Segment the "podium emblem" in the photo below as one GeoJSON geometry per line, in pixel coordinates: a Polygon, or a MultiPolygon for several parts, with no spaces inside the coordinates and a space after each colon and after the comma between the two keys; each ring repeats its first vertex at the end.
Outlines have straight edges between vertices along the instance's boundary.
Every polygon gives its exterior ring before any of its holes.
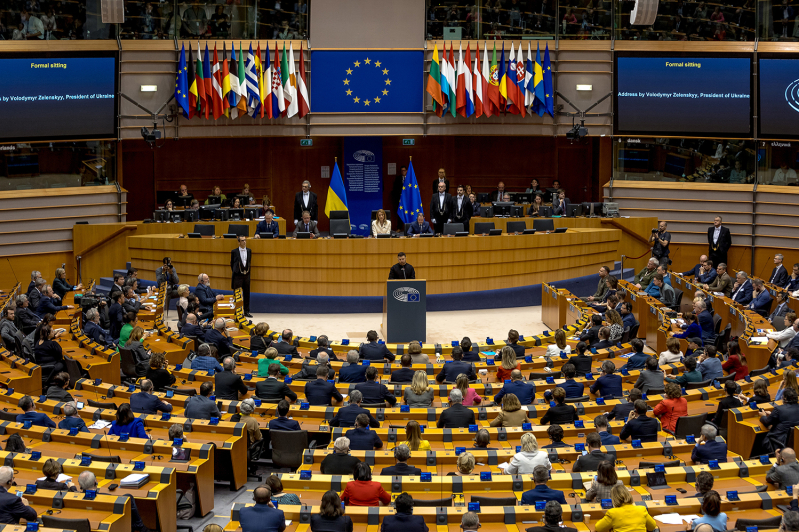
{"type": "Polygon", "coordinates": [[[417,289],[409,287],[401,287],[394,290],[393,296],[397,301],[404,302],[420,302],[420,293],[417,289]]]}

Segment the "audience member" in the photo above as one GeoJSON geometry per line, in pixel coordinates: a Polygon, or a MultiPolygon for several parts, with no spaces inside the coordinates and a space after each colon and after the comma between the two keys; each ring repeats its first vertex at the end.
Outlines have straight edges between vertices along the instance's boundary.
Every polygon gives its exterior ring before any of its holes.
{"type": "Polygon", "coordinates": [[[369,430],[370,422],[370,415],[361,413],[356,416],[354,428],[347,431],[345,435],[350,441],[349,445],[352,450],[365,451],[371,451],[382,448],[383,444],[376,432],[369,430]]]}
{"type": "Polygon", "coordinates": [[[577,354],[569,358],[568,363],[574,366],[577,377],[584,377],[586,374],[591,372],[592,356],[586,355],[587,345],[583,342],[579,342],[576,347],[577,350],[577,354]]]}
{"type": "Polygon", "coordinates": [[[295,420],[287,417],[290,411],[290,406],[289,402],[285,400],[280,400],[277,405],[277,417],[269,421],[268,427],[270,431],[274,430],[285,431],[296,431],[301,430],[301,425],[295,420]]]}
{"type": "Polygon", "coordinates": [[[727,530],[727,514],[721,511],[721,499],[719,495],[716,491],[711,490],[705,494],[702,503],[702,516],[692,521],[692,525],[695,530],[702,524],[707,524],[711,526],[714,531],[717,530],[723,531],[727,530]]]}
{"type": "Polygon", "coordinates": [[[611,489],[611,499],[614,507],[606,510],[602,519],[596,523],[595,532],[606,532],[610,530],[619,531],[642,531],[644,530],[651,531],[657,528],[657,523],[650,515],[646,507],[634,505],[632,496],[624,485],[618,484],[611,489]]]}
{"type": "Polygon", "coordinates": [[[475,416],[474,411],[462,405],[463,397],[462,392],[457,389],[453,389],[450,393],[449,398],[450,406],[441,412],[438,417],[437,428],[466,428],[470,425],[475,424],[475,416]]]}
{"type": "Polygon", "coordinates": [[[667,339],[666,343],[667,351],[661,352],[658,359],[658,365],[662,367],[669,364],[678,363],[682,360],[683,355],[680,349],[680,341],[673,337],[667,339]]]}
{"type": "Polygon", "coordinates": [[[537,439],[533,434],[528,432],[522,435],[520,440],[521,446],[521,451],[516,453],[511,459],[508,465],[505,469],[505,474],[515,475],[528,474],[532,473],[536,466],[545,466],[547,470],[551,469],[551,465],[546,451],[539,450],[537,439]]]}
{"type": "Polygon", "coordinates": [[[653,357],[643,352],[645,343],[639,338],[634,338],[630,343],[634,351],[633,355],[628,358],[628,362],[621,368],[628,371],[637,370],[645,369],[647,360],[653,357]]]}
{"type": "Polygon", "coordinates": [[[400,444],[395,447],[393,452],[396,461],[396,465],[383,468],[380,474],[383,476],[419,476],[421,473],[421,469],[407,465],[407,462],[410,458],[410,454],[411,452],[408,446],[404,444],[400,444]]]}
{"type": "Polygon", "coordinates": [[[248,394],[248,389],[241,376],[237,374],[235,370],[236,364],[234,359],[228,356],[222,361],[223,371],[214,375],[216,394],[219,399],[231,400],[235,401],[239,400],[239,395],[244,396],[248,394]]]}
{"type": "Polygon", "coordinates": [[[575,473],[590,471],[596,471],[601,463],[606,461],[615,462],[615,455],[603,453],[601,449],[603,445],[601,437],[597,432],[593,432],[586,435],[586,441],[588,454],[584,455],[578,457],[573,466],[572,472],[575,473]]]}
{"type": "Polygon", "coordinates": [[[634,405],[635,401],[642,399],[642,391],[634,387],[627,396],[627,402],[625,403],[616,404],[607,415],[608,420],[619,419],[626,420],[633,409],[634,411],[634,405]]]}
{"type": "Polygon", "coordinates": [[[609,422],[606,415],[599,415],[594,418],[595,429],[600,436],[601,440],[603,446],[614,445],[620,444],[620,439],[616,436],[610,433],[609,422]]]}
{"type": "Polygon", "coordinates": [[[361,463],[359,459],[349,454],[350,448],[350,440],[346,437],[338,437],[334,443],[334,452],[326,456],[320,464],[320,470],[322,474],[329,475],[341,475],[348,476],[353,475],[354,469],[357,464],[361,463]]]}
{"type": "Polygon", "coordinates": [[[682,395],[681,385],[671,382],[665,384],[665,398],[654,407],[653,416],[659,419],[663,430],[670,433],[674,433],[676,429],[677,421],[680,417],[687,416],[688,407],[687,400],[682,395]]]}
{"type": "Polygon", "coordinates": [[[392,371],[390,378],[390,383],[402,383],[411,384],[414,376],[414,371],[412,368],[412,360],[410,355],[406,353],[400,357],[400,362],[401,368],[397,370],[392,371]]]}
{"type": "Polygon", "coordinates": [[[684,359],[683,364],[685,368],[683,374],[674,378],[666,377],[664,380],[668,383],[675,383],[683,387],[688,383],[699,382],[703,382],[703,377],[700,371],[696,370],[697,364],[697,359],[694,357],[689,357],[684,359]]]}
{"type": "Polygon", "coordinates": [[[139,418],[134,417],[130,404],[124,403],[118,407],[116,414],[116,419],[113,421],[108,434],[114,436],[127,435],[134,438],[142,438],[149,439],[144,427],[143,421],[139,418]]]}
{"type": "Polygon", "coordinates": [[[659,424],[657,419],[646,416],[647,410],[647,403],[640,399],[635,401],[634,406],[634,410],[628,414],[628,420],[620,434],[620,440],[626,440],[630,438],[633,440],[640,440],[643,442],[652,442],[657,441],[657,434],[659,431],[659,424]]]}
{"type": "Polygon", "coordinates": [[[132,412],[138,414],[156,414],[159,412],[171,412],[173,408],[171,404],[161,400],[153,394],[154,390],[152,381],[143,378],[140,383],[140,392],[131,394],[129,400],[132,412]]]}
{"type": "Polygon", "coordinates": [[[357,417],[362,414],[367,416],[368,420],[368,426],[375,428],[379,428],[380,424],[372,415],[370,411],[360,406],[363,400],[363,396],[362,392],[358,390],[353,390],[349,396],[349,405],[338,409],[334,417],[329,421],[329,425],[333,427],[351,427],[355,426],[357,417]]]}
{"type": "Polygon", "coordinates": [[[209,381],[201,383],[199,394],[193,396],[189,396],[186,401],[185,406],[184,416],[191,419],[204,419],[209,420],[212,418],[221,418],[221,413],[216,402],[209,398],[213,393],[213,383],[209,381]]]}
{"type": "Polygon", "coordinates": [[[306,383],[304,389],[305,399],[311,406],[333,406],[334,400],[336,404],[343,402],[343,397],[336,388],[335,384],[328,381],[329,370],[327,366],[317,366],[316,379],[306,383]]]}
{"type": "Polygon", "coordinates": [[[406,436],[407,440],[405,443],[411,451],[430,451],[431,447],[429,441],[421,438],[421,428],[418,422],[414,420],[409,420],[406,426],[406,436]]]}
{"type": "Polygon", "coordinates": [[[359,356],[357,350],[349,350],[346,356],[346,362],[339,371],[339,382],[344,383],[361,383],[366,382],[366,371],[368,366],[359,365],[359,356]]]}
{"type": "Polygon", "coordinates": [[[574,365],[570,363],[566,363],[562,368],[563,375],[565,379],[564,382],[558,385],[565,391],[565,397],[568,399],[578,398],[583,396],[585,387],[584,383],[575,381],[576,369],[574,365]]]}
{"type": "Polygon", "coordinates": [[[310,525],[311,532],[353,532],[353,524],[352,519],[348,516],[344,515],[345,509],[337,492],[333,490],[329,490],[322,496],[319,514],[312,514],[310,525]]]}
{"type": "Polygon", "coordinates": [[[551,424],[573,424],[575,420],[580,419],[574,406],[570,404],[565,404],[566,393],[563,388],[558,386],[553,390],[552,395],[555,405],[550,407],[540,421],[540,425],[551,424]]]}
{"type": "Polygon", "coordinates": [[[521,405],[517,397],[513,393],[504,395],[501,410],[495,419],[490,422],[490,427],[520,427],[525,423],[529,422],[527,412],[521,408],[521,405]]]}
{"type": "Polygon", "coordinates": [[[571,346],[566,343],[566,333],[562,329],[558,329],[555,331],[554,338],[555,342],[547,346],[545,356],[550,357],[556,357],[560,356],[560,353],[569,354],[571,351],[571,346]]]}
{"type": "Polygon", "coordinates": [[[612,397],[623,397],[622,382],[622,378],[618,375],[614,375],[615,369],[615,365],[611,360],[606,360],[602,363],[600,376],[596,381],[589,389],[591,393],[601,397],[611,398],[612,397]]]}
{"type": "Polygon", "coordinates": [[[33,426],[39,426],[49,428],[56,428],[56,424],[44,413],[36,412],[35,402],[33,400],[29,395],[25,395],[18,401],[18,406],[24,413],[16,416],[16,422],[24,424],[24,423],[28,422],[33,426]]]}
{"type": "Polygon", "coordinates": [[[378,372],[377,368],[373,366],[369,366],[366,371],[366,382],[355,385],[355,390],[360,391],[363,395],[363,399],[366,404],[373,404],[386,403],[391,406],[395,405],[397,401],[393,393],[389,392],[387,387],[381,383],[378,377],[378,372]]]}
{"type": "Polygon", "coordinates": [[[280,366],[277,364],[271,364],[268,369],[268,377],[264,380],[256,383],[255,394],[259,399],[270,401],[281,400],[288,398],[292,403],[296,401],[298,396],[283,380],[279,380],[280,372],[280,366]]]}
{"type": "Polygon", "coordinates": [[[531,384],[524,382],[522,374],[520,370],[511,371],[510,382],[504,383],[502,389],[494,398],[494,403],[500,403],[506,394],[514,394],[522,405],[528,405],[532,404],[535,398],[535,387],[531,384]]]}
{"type": "Polygon", "coordinates": [[[640,389],[645,394],[650,388],[659,389],[664,389],[664,372],[658,368],[658,360],[650,356],[645,363],[645,369],[639,373],[639,377],[633,387],[640,389]]]}
{"type": "Polygon", "coordinates": [[[721,378],[723,376],[723,372],[721,363],[716,356],[717,352],[714,346],[711,345],[706,347],[704,353],[699,356],[697,369],[701,372],[703,380],[713,380],[721,378]]]}
{"type": "Polygon", "coordinates": [[[481,404],[482,398],[478,395],[476,391],[469,386],[469,377],[465,374],[462,373],[457,376],[455,383],[455,389],[460,390],[463,397],[463,402],[461,403],[465,406],[473,406],[481,404]]]}
{"type": "Polygon", "coordinates": [[[286,529],[286,523],[283,511],[275,508],[271,501],[271,490],[269,486],[264,484],[255,488],[253,495],[254,505],[242,507],[239,511],[239,526],[243,532],[281,532],[286,529]]]}
{"type": "Polygon", "coordinates": [[[547,485],[550,473],[549,468],[543,465],[534,466],[533,473],[533,479],[535,484],[534,488],[523,493],[520,502],[523,505],[533,505],[538,501],[554,501],[564,505],[567,504],[565,498],[563,491],[551,489],[547,485]]]}
{"type": "Polygon", "coordinates": [[[717,460],[720,462],[726,462],[727,452],[727,444],[723,441],[716,441],[717,430],[714,425],[706,424],[701,427],[700,435],[692,452],[691,459],[696,464],[706,464],[710,460],[717,460]]]}
{"type": "Polygon", "coordinates": [[[346,483],[346,486],[341,496],[341,500],[348,506],[376,506],[380,505],[387,506],[391,500],[390,494],[385,491],[380,483],[372,481],[371,469],[367,463],[360,462],[354,466],[354,480],[346,483]]]}
{"type": "Polygon", "coordinates": [[[67,403],[64,407],[63,411],[65,416],[58,424],[58,428],[64,430],[69,430],[73,428],[77,428],[79,432],[89,432],[88,428],[82,418],[78,414],[77,404],[73,401],[67,403]]]}
{"type": "Polygon", "coordinates": [[[427,408],[431,407],[435,396],[434,390],[429,387],[427,373],[423,370],[418,370],[414,373],[410,387],[406,386],[404,390],[404,403],[413,408],[427,408]]]}

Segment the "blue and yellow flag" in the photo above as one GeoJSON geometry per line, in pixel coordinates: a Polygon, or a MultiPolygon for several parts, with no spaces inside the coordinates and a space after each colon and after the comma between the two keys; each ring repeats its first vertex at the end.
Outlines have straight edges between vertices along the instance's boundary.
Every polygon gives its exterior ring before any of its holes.
{"type": "Polygon", "coordinates": [[[408,171],[402,188],[398,211],[400,219],[405,223],[411,223],[415,221],[418,213],[424,214],[421,197],[416,177],[411,162],[408,166],[408,171]]]}
{"type": "Polygon", "coordinates": [[[331,211],[348,211],[348,206],[346,192],[341,174],[338,167],[337,163],[334,163],[334,169],[327,195],[325,209],[325,213],[329,219],[331,211]]]}
{"type": "Polygon", "coordinates": [[[181,50],[178,73],[177,72],[175,91],[175,99],[180,107],[184,117],[189,118],[189,90],[188,71],[185,52],[185,45],[183,45],[181,50]]]}
{"type": "Polygon", "coordinates": [[[543,65],[541,60],[540,47],[537,43],[536,61],[535,61],[533,77],[530,83],[532,87],[528,85],[528,89],[533,93],[534,97],[532,105],[532,111],[540,117],[544,115],[546,111],[546,103],[544,85],[543,65]]]}
{"type": "Polygon", "coordinates": [[[554,118],[554,91],[553,82],[548,44],[546,44],[543,62],[543,79],[546,107],[546,113],[554,118]]]}

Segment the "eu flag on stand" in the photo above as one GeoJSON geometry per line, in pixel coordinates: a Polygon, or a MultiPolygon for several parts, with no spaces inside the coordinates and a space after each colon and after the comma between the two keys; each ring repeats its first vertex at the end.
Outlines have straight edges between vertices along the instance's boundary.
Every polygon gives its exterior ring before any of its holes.
{"type": "Polygon", "coordinates": [[[189,101],[188,96],[189,92],[188,71],[185,50],[185,45],[183,45],[181,51],[179,64],[179,68],[176,79],[175,94],[175,98],[180,107],[184,117],[189,118],[189,101]]]}
{"type": "Polygon", "coordinates": [[[421,197],[416,177],[411,162],[408,166],[408,171],[402,188],[398,211],[400,219],[405,223],[411,223],[415,221],[418,214],[423,213],[423,209],[421,197]]]}
{"type": "Polygon", "coordinates": [[[423,82],[424,66],[422,51],[311,51],[311,98],[314,102],[314,112],[373,113],[398,112],[422,112],[424,92],[423,82]]]}

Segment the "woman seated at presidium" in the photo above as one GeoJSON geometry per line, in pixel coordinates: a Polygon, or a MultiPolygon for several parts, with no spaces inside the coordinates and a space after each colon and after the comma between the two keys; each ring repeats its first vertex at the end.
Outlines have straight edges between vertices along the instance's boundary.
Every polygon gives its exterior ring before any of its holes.
{"type": "Polygon", "coordinates": [[[371,228],[371,232],[373,236],[380,234],[391,234],[391,224],[387,217],[386,213],[383,209],[379,209],[376,214],[376,219],[372,221],[371,228]]]}

